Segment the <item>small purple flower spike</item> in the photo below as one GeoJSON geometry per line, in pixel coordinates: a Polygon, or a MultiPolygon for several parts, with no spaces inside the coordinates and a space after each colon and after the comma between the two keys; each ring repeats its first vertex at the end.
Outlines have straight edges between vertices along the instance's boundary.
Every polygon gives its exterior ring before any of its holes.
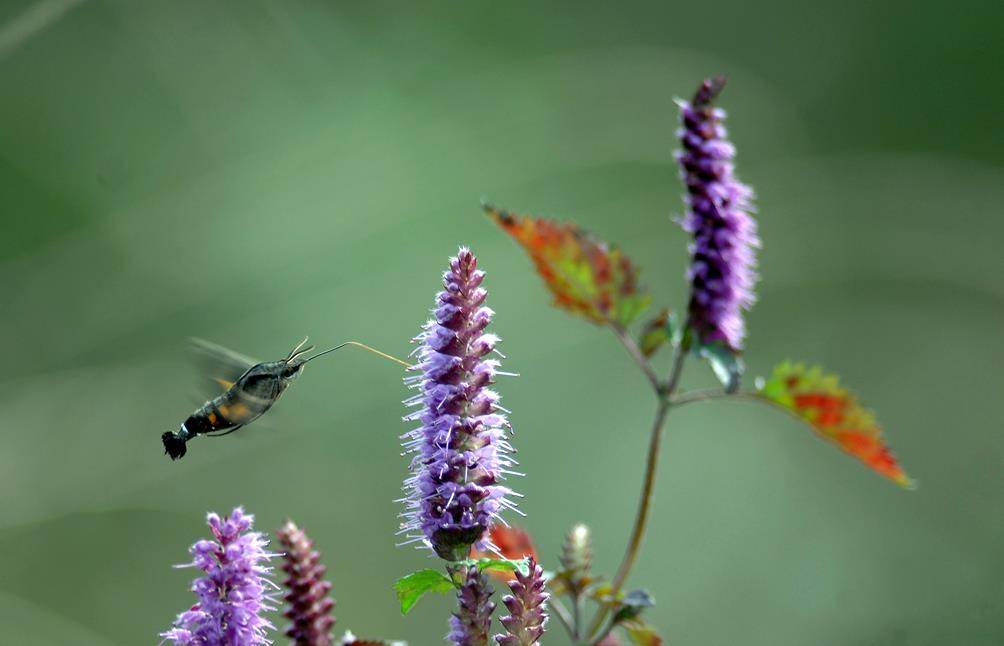
{"type": "Polygon", "coordinates": [[[178,615],[173,628],[161,634],[165,641],[187,646],[252,646],[271,643],[265,634],[275,627],[260,614],[266,610],[274,610],[274,596],[266,591],[266,586],[277,587],[267,578],[272,569],[263,564],[274,555],[265,551],[268,542],[262,533],[251,531],[254,518],[238,506],[227,519],[210,512],[206,520],[216,540],[200,540],[189,549],[194,561],[181,567],[197,567],[206,574],[193,581],[192,588],[199,601],[188,610],[178,615]]]}
{"type": "Polygon", "coordinates": [[[508,457],[512,450],[507,438],[509,425],[504,410],[498,404],[499,396],[489,388],[498,372],[499,361],[487,358],[500,339],[484,331],[494,313],[483,305],[487,292],[480,287],[485,273],[477,269],[476,257],[466,248],[461,248],[444,275],[444,288],[437,296],[433,317],[416,338],[419,363],[412,368],[422,374],[407,377],[404,381],[419,392],[404,403],[421,408],[403,419],[420,422],[420,426],[402,436],[407,453],[412,453],[411,474],[405,481],[406,498],[400,533],[409,537],[402,544],[420,542],[431,547],[443,560],[456,561],[468,558],[472,545],[487,547],[487,533],[502,508],[516,508],[508,498],[513,492],[499,483],[515,462],[508,457]]]}
{"type": "Polygon", "coordinates": [[[333,645],[332,628],[336,622],[332,612],[335,602],[330,593],[332,585],[325,577],[326,569],[320,562],[320,553],[314,549],[313,541],[295,523],[287,519],[276,535],[285,552],[282,569],[288,575],[283,584],[287,591],[284,597],[287,605],[283,615],[292,622],[284,633],[298,646],[329,646],[333,645]]]}
{"type": "Polygon", "coordinates": [[[510,614],[500,619],[508,634],[495,636],[497,643],[502,646],[539,646],[540,639],[544,632],[548,617],[546,610],[546,603],[550,596],[547,592],[542,569],[531,556],[529,562],[529,572],[525,575],[518,571],[515,574],[515,579],[508,584],[512,593],[503,597],[503,602],[510,614]]]}
{"type": "Polygon", "coordinates": [[[448,642],[457,646],[488,646],[491,626],[491,617],[496,605],[489,600],[494,591],[488,583],[486,575],[474,564],[467,569],[465,582],[458,592],[458,611],[451,616],[450,621],[451,630],[447,637],[448,642]]]}
{"type": "Polygon", "coordinates": [[[689,305],[689,325],[702,345],[722,341],[734,351],[741,351],[745,332],[742,310],[750,308],[755,300],[755,249],[760,247],[756,223],[751,214],[754,210],[752,189],[735,178],[733,160],[736,148],[727,140],[722,122],[726,112],[710,105],[724,87],[725,78],[720,76],[703,82],[690,103],[680,102],[682,128],[677,132],[684,149],[676,154],[687,191],[687,212],[680,224],[694,236],[689,250],[692,257],[687,276],[691,283],[691,299],[689,305]]]}

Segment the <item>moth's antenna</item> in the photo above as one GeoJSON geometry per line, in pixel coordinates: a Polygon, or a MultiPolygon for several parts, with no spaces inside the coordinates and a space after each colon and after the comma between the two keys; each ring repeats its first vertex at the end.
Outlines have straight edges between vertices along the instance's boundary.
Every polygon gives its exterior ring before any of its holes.
{"type": "Polygon", "coordinates": [[[412,366],[404,361],[391,355],[387,354],[360,342],[354,341],[348,341],[339,345],[316,354],[308,358],[303,362],[304,364],[317,358],[346,346],[351,345],[364,349],[385,358],[395,362],[407,368],[412,366]]]}
{"type": "Polygon", "coordinates": [[[305,347],[310,337],[306,337],[292,349],[284,361],[289,362],[297,358],[301,354],[305,354],[313,350],[315,346],[311,345],[309,347],[305,347]]]}

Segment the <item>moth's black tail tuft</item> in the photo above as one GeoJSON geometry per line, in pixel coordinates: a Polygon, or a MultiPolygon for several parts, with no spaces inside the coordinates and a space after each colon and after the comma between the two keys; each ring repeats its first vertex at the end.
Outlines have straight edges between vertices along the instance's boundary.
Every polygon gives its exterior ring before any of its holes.
{"type": "Polygon", "coordinates": [[[165,453],[169,455],[172,460],[177,460],[184,456],[186,452],[186,441],[177,434],[172,432],[165,432],[162,436],[162,441],[165,448],[165,453]]]}

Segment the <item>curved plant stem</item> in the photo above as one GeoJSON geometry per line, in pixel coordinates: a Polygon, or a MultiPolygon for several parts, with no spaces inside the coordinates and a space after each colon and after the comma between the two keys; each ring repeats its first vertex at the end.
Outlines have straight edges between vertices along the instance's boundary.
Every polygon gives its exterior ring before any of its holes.
{"type": "MultiPolygon", "coordinates": [[[[670,375],[665,386],[661,391],[667,396],[671,396],[676,390],[679,384],[679,380],[681,376],[684,363],[689,350],[689,344],[686,340],[676,348],[670,375]]],[[[688,318],[684,325],[689,326],[690,322],[688,318]]]]}
{"type": "Polygon", "coordinates": [[[611,620],[607,622],[606,626],[592,641],[593,644],[597,644],[603,641],[613,630],[617,625],[611,617],[611,620]]]}
{"type": "Polygon", "coordinates": [[[580,592],[575,595],[574,600],[573,612],[574,624],[574,630],[573,639],[577,642],[580,638],[581,632],[583,628],[582,624],[583,596],[580,592]]]}
{"type": "MultiPolygon", "coordinates": [[[[625,329],[614,321],[608,321],[610,328],[646,376],[658,399],[654,423],[651,430],[641,497],[629,541],[617,573],[611,584],[609,595],[613,600],[617,598],[638,556],[647,525],[658,463],[663,427],[670,408],[676,403],[672,397],[679,383],[684,363],[689,350],[689,344],[685,341],[676,348],[669,377],[663,384],[648,359],[625,329]]],[[[581,635],[580,616],[575,617],[575,631],[568,631],[576,642],[585,635],[589,643],[595,642],[609,612],[610,606],[601,606],[594,616],[589,631],[581,635]]],[[[684,324],[684,330],[689,324],[689,320],[684,324]]],[[[603,631],[605,636],[610,629],[603,631]]]]}
{"type": "Polygon", "coordinates": [[[554,597],[548,599],[547,603],[551,610],[553,615],[557,616],[560,622],[571,637],[574,633],[572,622],[568,610],[560,600],[554,597]]]}
{"type": "MultiPolygon", "coordinates": [[[[671,405],[668,396],[662,395],[659,399],[654,421],[650,436],[645,473],[640,501],[630,538],[617,573],[611,583],[609,595],[612,599],[616,599],[626,580],[637,558],[647,525],[655,481],[664,422],[671,405]]],[[[587,633],[591,644],[603,624],[610,606],[602,606],[597,612],[587,633]]]]}
{"type": "MultiPolygon", "coordinates": [[[[629,541],[617,573],[612,582],[609,594],[612,599],[616,599],[624,585],[637,558],[647,526],[658,463],[663,429],[667,414],[674,403],[672,395],[678,386],[686,356],[689,350],[685,342],[676,348],[669,377],[665,384],[661,384],[648,362],[638,349],[633,340],[617,327],[613,326],[616,335],[633,355],[637,353],[636,359],[643,368],[648,367],[647,373],[658,398],[658,403],[649,441],[642,491],[636,516],[629,541]]],[[[609,611],[609,606],[603,606],[597,611],[587,633],[590,643],[598,640],[597,636],[609,611]]]]}
{"type": "Polygon", "coordinates": [[[671,405],[668,398],[663,397],[659,400],[650,437],[646,464],[646,468],[641,497],[630,539],[618,571],[612,582],[610,594],[615,597],[621,589],[631,570],[637,557],[645,531],[651,506],[651,501],[655,480],[664,422],[671,405]]]}
{"type": "Polygon", "coordinates": [[[677,406],[695,402],[705,401],[717,399],[729,399],[753,401],[764,401],[762,397],[754,392],[746,391],[730,393],[722,389],[707,389],[705,390],[697,390],[683,393],[671,399],[672,406],[677,406]]]}

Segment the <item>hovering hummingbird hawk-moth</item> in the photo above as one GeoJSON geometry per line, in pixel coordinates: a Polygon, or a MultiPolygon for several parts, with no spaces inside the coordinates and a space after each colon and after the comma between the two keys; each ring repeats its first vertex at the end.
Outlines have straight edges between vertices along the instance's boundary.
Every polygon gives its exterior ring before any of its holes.
{"type": "Polygon", "coordinates": [[[291,350],[286,357],[277,361],[259,362],[207,341],[193,339],[193,345],[202,358],[207,375],[213,386],[225,388],[223,393],[209,400],[187,417],[176,432],[164,432],[161,437],[167,455],[176,461],[186,454],[186,443],[197,436],[218,437],[232,433],[253,422],[270,410],[293,381],[300,375],[306,363],[348,345],[358,346],[395,361],[407,367],[407,363],[355,341],[350,341],[308,357],[314,346],[307,346],[306,338],[291,350]]]}

